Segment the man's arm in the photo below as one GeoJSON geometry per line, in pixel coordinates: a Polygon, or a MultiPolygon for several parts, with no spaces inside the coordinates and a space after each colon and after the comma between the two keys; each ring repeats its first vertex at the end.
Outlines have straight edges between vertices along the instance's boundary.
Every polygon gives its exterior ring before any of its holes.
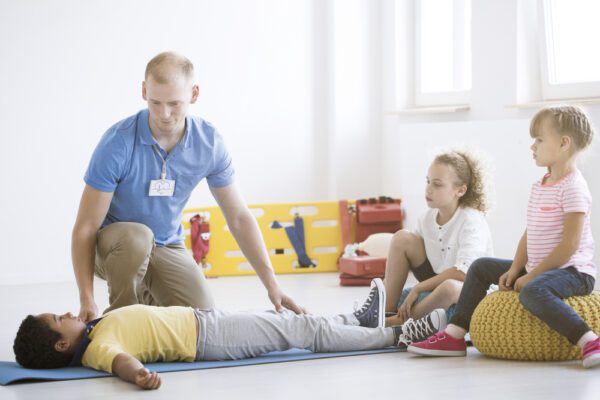
{"type": "Polygon", "coordinates": [[[126,353],[120,353],[114,358],[112,365],[112,371],[122,379],[135,384],[144,389],[158,389],[161,385],[161,379],[157,372],[151,372],[143,366],[141,362],[132,356],[126,353]]]}
{"type": "Polygon", "coordinates": [[[114,193],[101,192],[86,184],[83,192],[76,221],[73,229],[71,246],[72,262],[76,280],[79,289],[80,303],[80,310],[79,317],[86,321],[90,321],[96,317],[98,313],[97,306],[94,301],[93,284],[94,269],[96,246],[96,234],[102,223],[108,211],[114,193]]]}
{"type": "Polygon", "coordinates": [[[250,212],[242,197],[235,183],[219,188],[209,188],[223,213],[229,228],[243,253],[253,267],[268,292],[271,301],[279,312],[283,306],[297,313],[306,312],[281,290],[274,274],[262,236],[255,218],[250,212]]]}

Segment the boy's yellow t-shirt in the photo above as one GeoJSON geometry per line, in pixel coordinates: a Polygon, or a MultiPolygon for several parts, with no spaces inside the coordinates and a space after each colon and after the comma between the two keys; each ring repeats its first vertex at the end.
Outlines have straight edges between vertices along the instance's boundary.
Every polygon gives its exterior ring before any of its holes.
{"type": "Polygon", "coordinates": [[[133,305],[114,310],[108,313],[98,322],[89,335],[91,342],[86,349],[82,358],[82,366],[106,371],[112,373],[112,362],[119,353],[127,353],[144,363],[160,361],[179,361],[190,362],[195,360],[197,343],[196,322],[193,309],[188,307],[159,307],[139,305],[133,305]]]}

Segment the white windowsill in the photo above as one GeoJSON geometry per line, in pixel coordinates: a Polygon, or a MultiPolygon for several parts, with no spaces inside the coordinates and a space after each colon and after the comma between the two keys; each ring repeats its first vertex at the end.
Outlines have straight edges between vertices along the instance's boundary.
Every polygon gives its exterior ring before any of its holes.
{"type": "Polygon", "coordinates": [[[386,115],[408,115],[427,114],[446,113],[450,113],[466,111],[470,110],[470,104],[461,104],[459,105],[433,106],[417,107],[385,112],[386,115]]]}
{"type": "Polygon", "coordinates": [[[600,104],[600,97],[595,97],[593,98],[578,98],[554,100],[545,100],[537,102],[522,103],[506,105],[505,107],[508,108],[526,109],[531,108],[539,108],[547,106],[558,105],[589,105],[600,104]]]}

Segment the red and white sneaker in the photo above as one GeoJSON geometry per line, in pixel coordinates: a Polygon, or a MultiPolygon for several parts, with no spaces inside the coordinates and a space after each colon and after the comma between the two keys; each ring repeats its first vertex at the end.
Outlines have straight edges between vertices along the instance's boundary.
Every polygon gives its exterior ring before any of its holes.
{"type": "Polygon", "coordinates": [[[413,343],[407,347],[407,351],[415,354],[427,356],[466,356],[466,343],[464,338],[458,339],[452,337],[445,332],[439,332],[420,342],[413,343]]]}
{"type": "Polygon", "coordinates": [[[600,338],[591,341],[587,343],[584,347],[582,351],[582,363],[584,368],[592,368],[600,365],[600,338]]]}

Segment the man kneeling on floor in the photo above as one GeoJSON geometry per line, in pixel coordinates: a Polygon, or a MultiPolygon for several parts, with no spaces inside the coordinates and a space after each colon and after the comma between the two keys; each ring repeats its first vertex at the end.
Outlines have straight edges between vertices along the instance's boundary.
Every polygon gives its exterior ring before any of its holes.
{"type": "Polygon", "coordinates": [[[39,369],[81,365],[114,374],[145,389],[158,389],[161,384],[160,375],[143,367],[142,363],[165,361],[233,360],[254,357],[274,351],[281,351],[293,348],[307,349],[316,352],[356,351],[396,346],[404,349],[409,342],[421,340],[445,328],[446,318],[443,310],[436,311],[421,320],[408,322],[401,326],[384,328],[385,288],[380,278],[372,281],[370,294],[362,307],[353,313],[329,318],[285,312],[228,313],[216,310],[202,310],[179,306],[161,307],[134,305],[116,309],[87,324],[70,313],[58,316],[54,314],[28,315],[20,325],[13,347],[17,362],[24,367],[39,369]]]}

